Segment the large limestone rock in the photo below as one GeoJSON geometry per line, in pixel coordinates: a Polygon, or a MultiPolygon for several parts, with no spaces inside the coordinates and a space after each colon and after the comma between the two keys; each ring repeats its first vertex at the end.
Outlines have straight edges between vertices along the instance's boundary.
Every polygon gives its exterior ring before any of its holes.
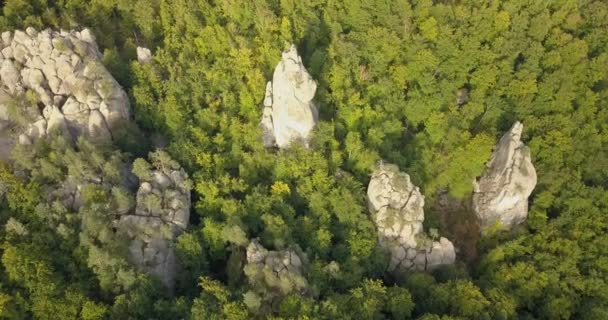
{"type": "Polygon", "coordinates": [[[390,252],[391,258],[388,271],[432,270],[439,266],[454,263],[455,259],[454,247],[450,241],[445,238],[441,237],[439,241],[432,241],[425,234],[423,230],[424,212],[423,213],[424,197],[420,192],[419,188],[412,184],[409,175],[401,172],[395,165],[380,163],[374,172],[370,181],[367,192],[369,209],[378,231],[379,244],[390,252]]]}
{"type": "Polygon", "coordinates": [[[305,68],[295,46],[293,44],[288,51],[283,52],[281,60],[275,69],[272,81],[267,82],[262,120],[260,125],[263,131],[263,141],[266,147],[276,146],[284,148],[294,141],[299,141],[308,146],[310,135],[318,120],[318,111],[312,100],[315,94],[317,85],[305,68]]]}
{"type": "Polygon", "coordinates": [[[153,170],[148,179],[141,179],[136,198],[136,207],[134,213],[121,216],[117,226],[126,233],[131,240],[129,248],[131,262],[141,267],[150,274],[159,278],[163,284],[172,290],[178,268],[174,247],[175,239],[188,227],[191,203],[190,192],[190,184],[186,173],[175,162],[163,167],[159,166],[153,170]]]}
{"type": "Polygon", "coordinates": [[[245,273],[248,277],[250,282],[253,287],[262,288],[266,288],[270,291],[285,295],[291,292],[306,293],[307,287],[307,282],[303,275],[303,269],[305,261],[305,256],[298,247],[276,251],[267,250],[255,239],[249,243],[246,253],[247,263],[245,267],[245,273]]]}
{"type": "Polygon", "coordinates": [[[473,208],[480,220],[482,230],[498,223],[504,228],[509,229],[526,220],[528,208],[528,198],[535,186],[537,181],[536,171],[531,161],[529,148],[520,141],[524,125],[517,121],[508,132],[501,138],[492,155],[481,177],[474,181],[473,208]]]}
{"type": "MultiPolygon", "coordinates": [[[[74,137],[85,135],[91,138],[107,140],[112,138],[112,132],[118,123],[129,118],[129,106],[127,96],[120,86],[101,63],[101,56],[93,35],[87,28],[81,31],[58,31],[45,30],[39,32],[31,27],[25,31],[3,32],[0,44],[0,78],[4,93],[17,97],[28,91],[34,91],[40,102],[33,121],[27,126],[17,140],[21,143],[29,143],[48,134],[53,129],[57,128],[74,137]]],[[[1,104],[0,109],[0,121],[4,125],[11,120],[6,114],[6,104],[1,104]]]]}

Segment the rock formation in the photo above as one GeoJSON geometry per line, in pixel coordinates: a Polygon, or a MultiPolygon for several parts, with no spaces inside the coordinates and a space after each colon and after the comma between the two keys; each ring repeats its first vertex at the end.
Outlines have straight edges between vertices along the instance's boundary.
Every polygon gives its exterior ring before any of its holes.
{"type": "Polygon", "coordinates": [[[300,141],[308,147],[311,132],[318,120],[318,111],[312,100],[315,94],[317,85],[305,68],[295,46],[293,44],[288,51],[283,52],[281,60],[275,69],[272,81],[267,83],[265,95],[263,116],[260,125],[263,131],[263,141],[266,147],[276,146],[284,148],[294,141],[300,141]]]}
{"type": "Polygon", "coordinates": [[[473,208],[480,220],[482,230],[498,223],[504,228],[509,229],[522,222],[527,218],[528,204],[527,199],[535,187],[537,180],[536,172],[531,160],[529,148],[520,141],[524,125],[517,121],[508,132],[501,138],[492,155],[481,177],[474,181],[473,208]]]}
{"type": "Polygon", "coordinates": [[[467,103],[469,100],[469,90],[466,88],[462,88],[457,91],[456,103],[459,107],[460,106],[467,103]]]}
{"type": "Polygon", "coordinates": [[[453,264],[455,260],[455,254],[454,247],[450,241],[445,238],[441,237],[439,241],[432,241],[425,234],[423,230],[424,212],[423,213],[424,197],[420,192],[419,188],[412,184],[409,175],[401,172],[395,165],[380,163],[374,172],[370,181],[367,192],[369,209],[378,230],[379,244],[390,252],[391,258],[388,271],[431,270],[442,265],[453,264]]]}
{"type": "MultiPolygon", "coordinates": [[[[92,33],[87,29],[81,31],[59,32],[47,30],[39,32],[32,28],[27,28],[26,32],[18,30],[13,33],[9,31],[2,33],[0,44],[0,77],[3,86],[1,95],[19,96],[29,91],[34,92],[39,100],[32,122],[28,124],[17,140],[21,143],[27,144],[38,138],[45,136],[52,129],[59,128],[73,138],[82,135],[98,139],[111,139],[114,127],[121,121],[129,119],[129,106],[127,96],[120,86],[101,63],[101,56],[92,33]]],[[[11,121],[5,102],[0,107],[0,121],[4,127],[11,121]]]]}
{"type": "Polygon", "coordinates": [[[145,64],[149,63],[152,59],[152,54],[150,50],[150,49],[142,47],[137,47],[137,58],[139,63],[141,64],[145,64]]]}
{"type": "Polygon", "coordinates": [[[256,240],[252,240],[248,246],[246,254],[247,260],[247,264],[245,267],[245,273],[248,277],[250,282],[254,287],[259,286],[285,294],[295,291],[304,294],[307,288],[307,283],[303,275],[304,256],[299,248],[276,251],[270,251],[265,248],[256,240]]]}
{"type": "Polygon", "coordinates": [[[140,177],[140,185],[136,198],[136,207],[134,213],[121,216],[118,225],[120,229],[125,231],[132,241],[129,247],[131,262],[141,267],[148,273],[157,277],[171,290],[174,284],[175,275],[178,267],[174,251],[174,240],[188,227],[191,201],[190,196],[190,185],[186,172],[172,161],[167,165],[162,166],[157,164],[155,168],[148,177],[140,177]]]}

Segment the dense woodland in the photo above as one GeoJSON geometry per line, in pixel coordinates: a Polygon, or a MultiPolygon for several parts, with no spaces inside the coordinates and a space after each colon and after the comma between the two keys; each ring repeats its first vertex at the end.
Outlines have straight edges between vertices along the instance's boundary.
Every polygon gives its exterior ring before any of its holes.
{"type": "Polygon", "coordinates": [[[90,28],[96,37],[106,66],[129,94],[134,122],[113,145],[97,145],[82,139],[73,147],[58,137],[13,150],[13,163],[0,166],[3,194],[0,218],[0,317],[8,319],[509,319],[608,319],[608,2],[599,0],[510,0],[506,1],[440,0],[217,0],[6,0],[2,2],[1,30],[34,28],[73,29],[90,28]],[[103,175],[105,183],[120,183],[120,163],[147,155],[160,140],[168,154],[185,168],[193,183],[191,225],[177,240],[177,255],[182,268],[172,295],[156,280],[127,263],[122,240],[111,236],[107,213],[121,208],[132,191],[85,187],[83,208],[75,213],[42,197],[42,192],[67,176],[87,182],[88,177],[103,175]],[[436,228],[460,248],[457,264],[428,273],[413,273],[401,280],[386,275],[386,255],[377,247],[377,236],[366,206],[365,191],[373,165],[381,158],[399,166],[425,194],[426,229],[436,228]],[[515,231],[478,235],[466,201],[497,140],[517,119],[525,124],[524,139],[540,179],[530,199],[528,222],[515,231]],[[294,42],[307,68],[319,85],[315,98],[321,115],[310,149],[295,145],[286,150],[269,150],[263,147],[259,126],[264,89],[283,50],[294,42]],[[279,249],[296,244],[306,253],[309,290],[302,296],[287,283],[279,292],[248,282],[243,270],[244,242],[257,237],[265,247],[279,249]],[[153,64],[137,64],[136,46],[149,47],[154,52],[153,64]],[[459,209],[447,212],[437,205],[437,194],[446,192],[459,209]],[[455,101],[464,88],[469,102],[459,105],[455,101]]]}

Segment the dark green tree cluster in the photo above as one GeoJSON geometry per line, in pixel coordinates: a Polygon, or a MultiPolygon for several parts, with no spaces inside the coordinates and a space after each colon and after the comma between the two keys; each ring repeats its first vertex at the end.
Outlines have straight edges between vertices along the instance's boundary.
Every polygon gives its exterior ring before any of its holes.
{"type": "MultiPolygon", "coordinates": [[[[593,319],[608,319],[608,49],[608,3],[600,0],[565,1],[452,1],[406,0],[382,1],[271,0],[45,1],[4,0],[0,25],[4,31],[29,26],[59,28],[91,27],[104,54],[104,63],[130,95],[135,122],[145,133],[164,137],[168,154],[185,168],[193,182],[193,212],[189,229],[177,239],[176,252],[181,266],[174,294],[169,296],[156,280],[145,275],[127,262],[126,243],[111,221],[132,208],[134,188],[125,179],[133,156],[145,154],[150,147],[129,136],[115,146],[101,146],[82,140],[72,144],[59,137],[13,151],[14,162],[0,167],[2,186],[0,297],[0,318],[107,319],[593,319]],[[382,159],[400,166],[426,196],[427,227],[439,228],[441,234],[454,234],[456,246],[463,242],[444,220],[436,205],[438,192],[447,191],[452,200],[465,202],[472,190],[471,181],[481,173],[496,141],[517,119],[525,124],[524,138],[539,176],[526,225],[512,233],[488,234],[475,244],[480,256],[470,257],[462,250],[457,264],[429,274],[414,273],[398,281],[386,274],[387,255],[377,247],[377,233],[366,208],[365,190],[373,164],[382,159]],[[319,84],[315,99],[321,115],[309,150],[297,145],[284,150],[265,149],[259,127],[264,89],[284,48],[294,42],[307,68],[319,84]],[[244,272],[247,243],[254,238],[271,251],[298,245],[306,256],[307,293],[260,291],[244,272]],[[55,190],[75,182],[83,187],[82,206],[75,211],[57,200],[55,190]],[[142,65],[135,62],[135,46],[147,46],[155,53],[152,63],[142,65]]],[[[133,171],[138,176],[147,174],[147,163],[135,161],[133,171]]],[[[471,213],[464,205],[462,221],[471,213]]]]}

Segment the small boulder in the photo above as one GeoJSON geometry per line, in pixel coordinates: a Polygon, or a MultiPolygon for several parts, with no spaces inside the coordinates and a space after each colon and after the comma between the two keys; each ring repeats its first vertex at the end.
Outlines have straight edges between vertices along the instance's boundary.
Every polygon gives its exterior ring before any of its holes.
{"type": "Polygon", "coordinates": [[[152,54],[150,50],[150,49],[142,47],[137,47],[137,58],[139,63],[141,64],[145,64],[149,63],[152,59],[152,54]]]}

